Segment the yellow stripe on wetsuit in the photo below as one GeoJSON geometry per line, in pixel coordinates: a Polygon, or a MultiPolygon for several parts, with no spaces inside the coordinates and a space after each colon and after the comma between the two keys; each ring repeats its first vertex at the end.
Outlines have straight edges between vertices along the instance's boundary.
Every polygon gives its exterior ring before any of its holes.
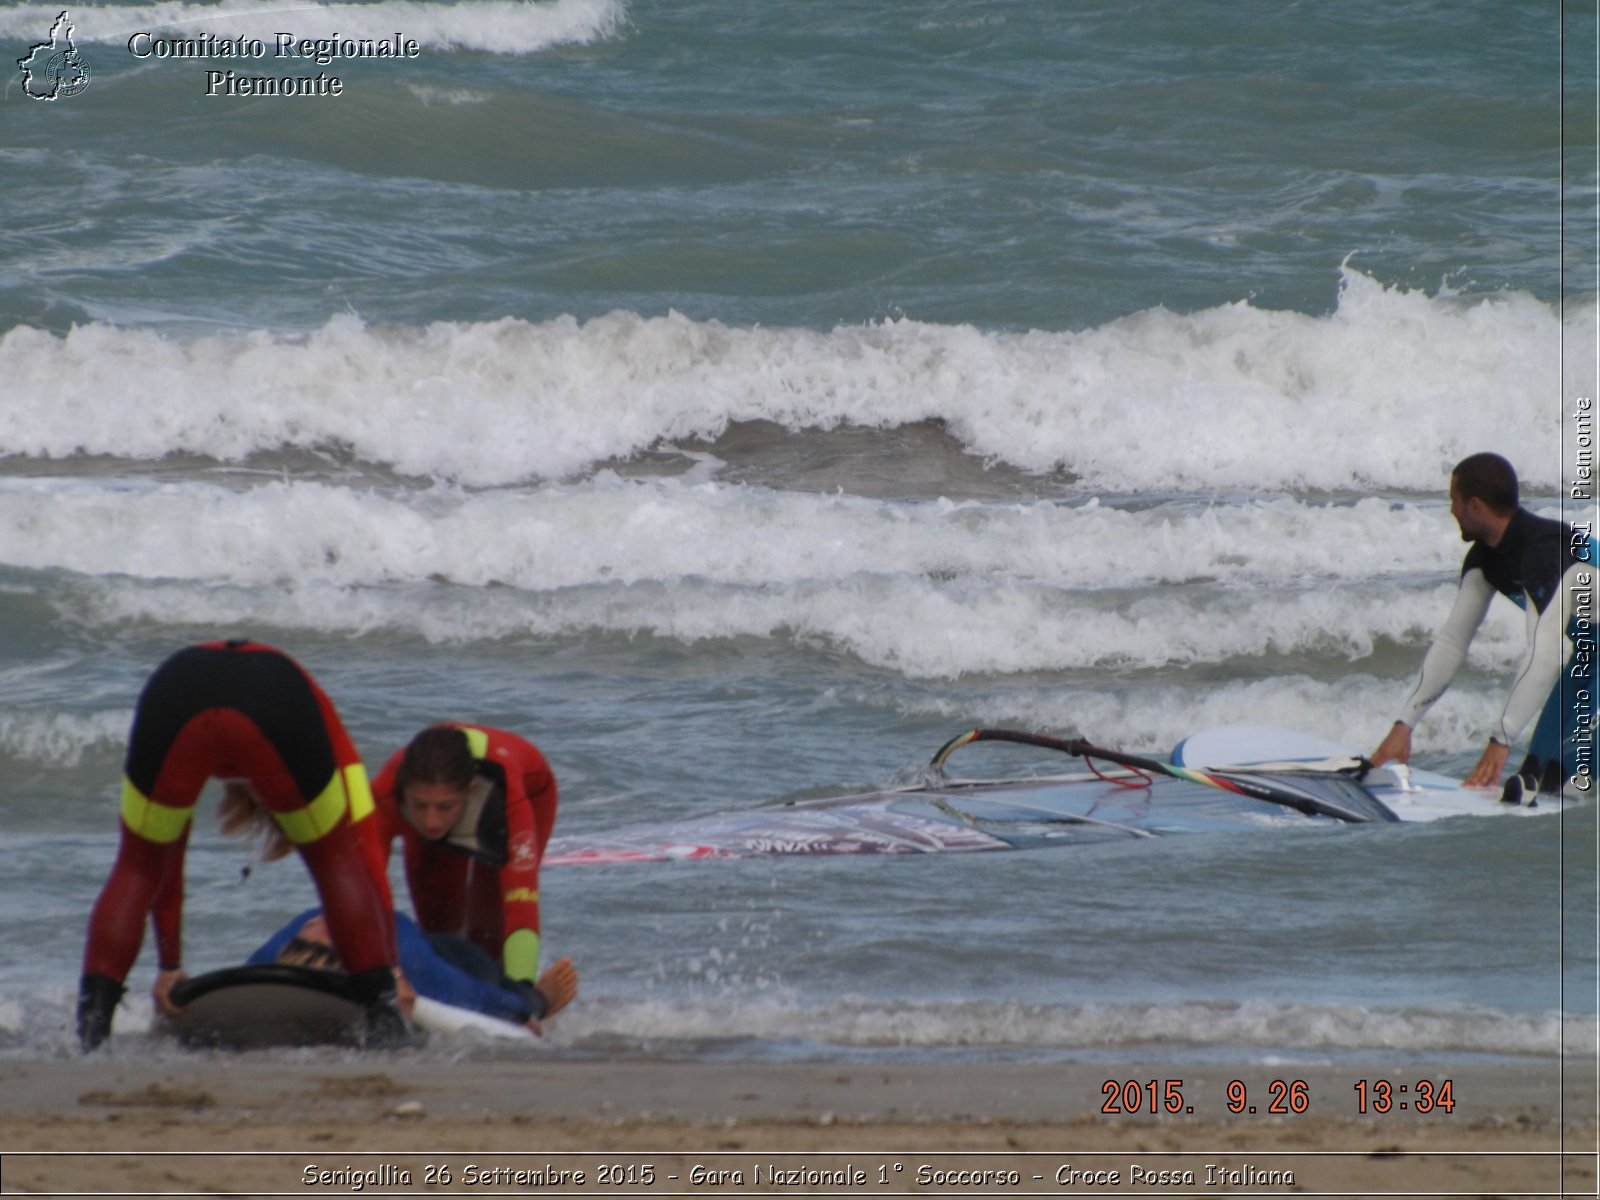
{"type": "Polygon", "coordinates": [[[125,775],[122,781],[122,789],[120,810],[123,823],[132,832],[150,842],[169,845],[182,837],[193,815],[194,803],[180,808],[154,802],[144,795],[125,775]]]}
{"type": "Polygon", "coordinates": [[[502,970],[508,978],[533,982],[537,981],[540,950],[540,936],[531,929],[523,928],[512,931],[504,940],[502,952],[502,970]]]}
{"type": "Polygon", "coordinates": [[[274,812],[274,818],[290,841],[299,846],[315,842],[336,827],[347,812],[354,823],[374,811],[374,803],[364,766],[358,761],[336,771],[329,784],[320,795],[301,808],[287,813],[274,812]]]}
{"type": "MultiPolygon", "coordinates": [[[[301,808],[288,812],[272,812],[273,817],[286,837],[297,846],[317,841],[338,825],[347,812],[353,823],[373,812],[375,807],[368,778],[363,764],[356,762],[336,771],[324,791],[301,808]]],[[[194,815],[194,802],[182,808],[162,804],[147,797],[125,776],[122,782],[121,817],[128,829],[148,841],[160,844],[169,844],[181,838],[194,815]]]]}
{"type": "Polygon", "coordinates": [[[482,761],[489,755],[489,736],[484,730],[472,727],[460,726],[459,730],[466,737],[470,753],[475,760],[482,761]]]}

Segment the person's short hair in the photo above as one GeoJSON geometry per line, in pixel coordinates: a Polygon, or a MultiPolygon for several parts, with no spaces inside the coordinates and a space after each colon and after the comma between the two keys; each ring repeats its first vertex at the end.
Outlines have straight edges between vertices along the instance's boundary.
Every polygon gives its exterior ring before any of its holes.
{"type": "Polygon", "coordinates": [[[478,768],[465,731],[453,726],[432,726],[418,733],[406,748],[395,778],[395,797],[403,800],[407,787],[413,783],[446,784],[466,789],[472,782],[478,768]]]}
{"type": "Polygon", "coordinates": [[[1469,456],[1457,464],[1452,473],[1452,483],[1463,499],[1479,498],[1498,515],[1508,515],[1516,510],[1519,504],[1519,488],[1516,474],[1510,463],[1498,454],[1484,452],[1469,456]]]}
{"type": "Polygon", "coordinates": [[[286,943],[276,956],[276,961],[281,964],[302,966],[315,969],[335,972],[344,970],[342,960],[334,947],[324,942],[311,940],[296,936],[286,943]]]}

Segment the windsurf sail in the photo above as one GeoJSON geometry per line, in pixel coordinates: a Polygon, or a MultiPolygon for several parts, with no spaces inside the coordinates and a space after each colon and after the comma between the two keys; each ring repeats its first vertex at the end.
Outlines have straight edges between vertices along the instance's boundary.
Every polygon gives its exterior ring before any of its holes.
{"type": "Polygon", "coordinates": [[[1297,767],[1289,770],[1235,769],[1226,772],[1185,767],[1098,746],[1083,739],[1062,739],[1039,733],[1007,729],[977,728],[951,738],[934,755],[929,765],[941,775],[947,760],[959,748],[980,741],[998,741],[1044,748],[1081,758],[1092,766],[1096,760],[1117,764],[1145,775],[1145,783],[1125,782],[1125,786],[1148,786],[1149,777],[1157,774],[1225,790],[1299,811],[1307,815],[1330,817],[1348,823],[1377,822],[1398,822],[1400,818],[1351,776],[1297,767]]]}

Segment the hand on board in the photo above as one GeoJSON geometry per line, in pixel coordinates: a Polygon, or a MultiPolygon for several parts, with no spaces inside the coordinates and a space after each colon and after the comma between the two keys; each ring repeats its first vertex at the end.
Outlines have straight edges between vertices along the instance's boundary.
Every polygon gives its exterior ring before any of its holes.
{"type": "Polygon", "coordinates": [[[1509,753],[1509,746],[1495,741],[1490,741],[1476,765],[1463,782],[1464,787],[1475,788],[1493,788],[1499,785],[1509,753]]]}
{"type": "Polygon", "coordinates": [[[397,966],[393,968],[396,987],[396,1001],[403,1014],[409,1018],[413,1018],[417,997],[417,992],[401,968],[397,966]]]}
{"type": "Polygon", "coordinates": [[[1376,767],[1390,760],[1408,764],[1411,750],[1411,728],[1398,720],[1376,749],[1368,758],[1376,767]]]}
{"type": "Polygon", "coordinates": [[[152,995],[157,1015],[171,1018],[178,1016],[182,1009],[171,1000],[171,991],[188,976],[181,968],[159,970],[152,988],[152,995]]]}

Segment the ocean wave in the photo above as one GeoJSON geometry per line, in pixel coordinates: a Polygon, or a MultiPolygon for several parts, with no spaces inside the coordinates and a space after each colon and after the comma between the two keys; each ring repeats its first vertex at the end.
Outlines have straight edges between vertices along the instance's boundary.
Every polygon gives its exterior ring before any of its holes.
{"type": "MultiPolygon", "coordinates": [[[[951,732],[975,726],[1011,727],[1086,738],[1096,743],[1165,759],[1180,741],[1201,729],[1239,723],[1314,730],[1338,745],[1369,752],[1386,730],[1409,685],[1409,679],[1386,679],[1368,672],[1354,672],[1329,680],[1295,672],[1263,679],[1218,681],[1198,679],[1169,682],[1145,679],[1130,687],[1063,686],[1059,683],[990,689],[965,687],[955,696],[926,691],[872,694],[853,687],[841,690],[851,703],[890,710],[896,716],[934,717],[947,721],[951,732]]],[[[1469,751],[1475,757],[1504,702],[1503,687],[1493,680],[1486,689],[1463,681],[1440,699],[1414,733],[1413,751],[1424,764],[1432,757],[1469,751]]],[[[1016,760],[1001,755],[986,759],[981,748],[956,762],[954,773],[979,777],[1001,773],[1016,760]]]]}
{"type": "MultiPolygon", "coordinates": [[[[0,561],[18,570],[62,573],[49,599],[65,619],[109,628],[132,622],[209,626],[243,622],[323,633],[389,631],[442,644],[529,637],[652,636],[685,643],[751,638],[825,646],[912,678],[1070,670],[1146,670],[1302,656],[1345,664],[1369,659],[1384,645],[1420,647],[1448,609],[1459,544],[1442,507],[1386,503],[1318,504],[1284,499],[1221,505],[1176,503],[1136,509],[1090,504],[877,501],[676,479],[625,480],[614,475],[532,491],[378,490],[270,480],[246,487],[87,476],[0,479],[0,561]]],[[[1496,605],[1475,642],[1474,663],[1505,670],[1521,655],[1523,635],[1514,610],[1496,605]]]]}
{"type": "Polygon", "coordinates": [[[596,318],[376,328],[344,315],[306,336],[266,333],[185,338],[96,324],[58,336],[19,326],[0,339],[0,369],[12,383],[0,407],[0,453],[57,458],[89,453],[153,460],[178,451],[233,462],[282,448],[334,448],[407,475],[481,486],[573,478],[655,448],[717,437],[739,422],[769,421],[785,429],[892,428],[937,421],[970,453],[1029,472],[1066,471],[1086,490],[1439,490],[1453,462],[1488,446],[1516,461],[1531,488],[1560,490],[1564,333],[1569,350],[1566,391],[1593,393],[1592,364],[1570,346],[1593,343],[1593,301],[1556,308],[1520,292],[1467,299],[1390,289],[1347,267],[1337,311],[1325,317],[1259,309],[1243,302],[1186,314],[1151,309],[1084,332],[1005,333],[903,320],[828,330],[737,328],[717,322],[619,312],[596,318]]]}
{"type": "MultiPolygon", "coordinates": [[[[511,589],[348,588],[319,583],[291,589],[260,589],[172,582],[90,581],[61,589],[62,617],[110,629],[135,624],[292,630],[358,636],[383,632],[449,645],[511,639],[553,640],[595,636],[652,637],[693,645],[721,640],[754,639],[845,653],[870,666],[918,679],[954,679],[974,675],[1087,670],[1118,673],[1177,668],[1310,656],[1348,663],[1369,658],[1379,638],[1420,645],[1448,602],[1448,591],[1415,596],[1381,590],[1288,597],[1279,601],[1198,602],[1194,596],[1147,598],[1126,615],[1110,604],[1040,589],[951,590],[929,582],[865,578],[791,588],[721,588],[686,584],[569,589],[534,596],[511,589]]],[[[1480,635],[1473,661],[1504,671],[1521,654],[1516,624],[1498,619],[1480,635]]]]}
{"type": "MultiPolygon", "coordinates": [[[[1077,737],[1164,759],[1179,741],[1200,729],[1239,722],[1315,730],[1337,744],[1366,750],[1381,734],[1407,683],[1358,671],[1330,681],[1296,673],[1249,681],[1144,681],[1127,688],[1049,684],[995,688],[965,685],[958,694],[854,682],[827,689],[817,704],[885,713],[885,719],[938,719],[951,733],[975,726],[1011,727],[1077,737]]],[[[133,715],[132,706],[125,703],[78,715],[48,708],[0,710],[0,756],[26,768],[76,769],[90,756],[120,757],[133,715]]],[[[1491,727],[1504,699],[1501,689],[1464,683],[1443,696],[1414,735],[1414,752],[1424,759],[1479,749],[1483,729],[1491,727]]],[[[1017,765],[1005,750],[989,758],[987,745],[955,762],[953,774],[984,777],[1017,765]]],[[[874,781],[883,787],[912,780],[883,777],[874,781]]],[[[917,775],[921,762],[901,768],[917,775]]]]}
{"type": "Polygon", "coordinates": [[[77,767],[86,753],[94,751],[120,752],[132,717],[132,707],[112,711],[103,711],[85,715],[35,709],[20,710],[0,708],[0,756],[32,765],[65,768],[77,767]]]}
{"type": "Polygon", "coordinates": [[[1367,501],[1325,505],[1290,499],[1164,503],[1145,508],[1089,503],[873,500],[845,494],[800,493],[682,478],[628,480],[608,472],[586,482],[531,490],[383,489],[252,476],[256,486],[231,486],[207,481],[93,476],[0,478],[0,562],[28,569],[63,569],[86,574],[293,586],[317,581],[352,586],[428,581],[474,586],[502,584],[533,590],[691,580],[748,587],[846,581],[863,576],[913,576],[949,585],[976,579],[1095,591],[1124,591],[1161,585],[1288,587],[1384,579],[1436,581],[1455,572],[1461,554],[1455,528],[1442,506],[1367,501]]]}

